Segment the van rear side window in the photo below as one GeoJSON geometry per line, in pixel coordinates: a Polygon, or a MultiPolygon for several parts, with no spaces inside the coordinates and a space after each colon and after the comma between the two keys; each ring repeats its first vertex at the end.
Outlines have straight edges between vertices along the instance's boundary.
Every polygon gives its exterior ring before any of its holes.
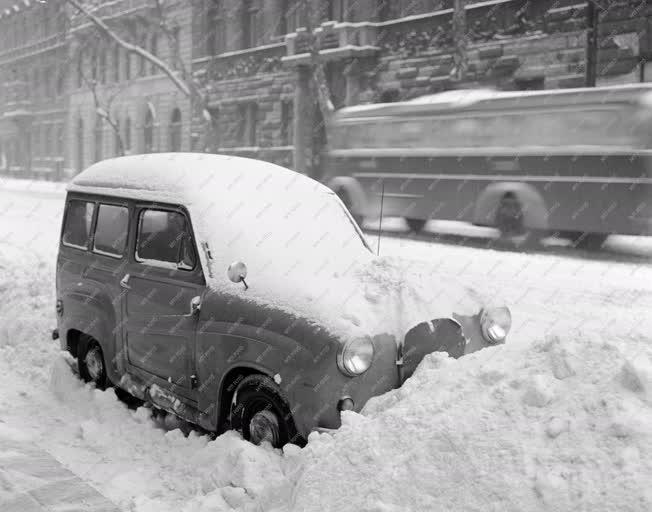
{"type": "Polygon", "coordinates": [[[95,203],[81,200],[69,200],[66,212],[62,241],[65,246],[86,250],[88,248],[95,203]]]}
{"type": "Polygon", "coordinates": [[[115,205],[101,204],[99,206],[95,231],[93,251],[100,254],[115,257],[122,257],[126,244],[128,232],[129,211],[127,207],[115,205]]]}

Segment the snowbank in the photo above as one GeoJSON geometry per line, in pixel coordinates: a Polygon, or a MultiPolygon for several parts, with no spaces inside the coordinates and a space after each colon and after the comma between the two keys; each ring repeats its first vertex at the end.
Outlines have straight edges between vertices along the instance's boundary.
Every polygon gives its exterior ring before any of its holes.
{"type": "MultiPolygon", "coordinates": [[[[101,392],[79,382],[48,333],[54,322],[54,265],[62,204],[61,197],[37,195],[30,202],[22,195],[0,221],[0,438],[30,439],[126,510],[133,512],[299,511],[326,510],[386,511],[437,510],[474,511],[647,511],[652,509],[652,339],[652,276],[649,266],[567,258],[516,254],[411,242],[395,251],[425,260],[407,265],[426,284],[430,272],[424,263],[453,279],[469,278],[468,287],[494,296],[501,290],[514,311],[514,333],[507,345],[484,350],[459,360],[430,355],[402,388],[372,400],[362,414],[345,414],[343,427],[333,435],[313,434],[305,450],[288,445],[283,452],[250,445],[231,432],[214,440],[194,432],[185,437],[174,422],[155,422],[146,408],[130,411],[109,391],[101,392]],[[543,336],[544,331],[564,334],[543,336]]],[[[398,268],[379,264],[363,277],[365,298],[381,312],[395,289],[412,306],[434,291],[405,288],[398,268]]],[[[384,251],[399,243],[383,240],[384,251]]]]}
{"type": "Polygon", "coordinates": [[[428,357],[402,388],[370,401],[362,414],[346,413],[343,427],[335,435],[315,434],[295,462],[292,510],[385,511],[428,510],[488,511],[652,510],[652,491],[649,485],[652,474],[652,348],[649,341],[602,340],[599,336],[575,333],[562,338],[553,336],[519,347],[504,346],[485,350],[456,361],[436,353],[428,357]]]}

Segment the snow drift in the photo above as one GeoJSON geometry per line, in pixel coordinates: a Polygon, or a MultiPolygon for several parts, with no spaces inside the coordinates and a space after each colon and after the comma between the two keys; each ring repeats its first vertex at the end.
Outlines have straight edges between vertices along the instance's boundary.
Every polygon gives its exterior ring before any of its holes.
{"type": "MultiPolygon", "coordinates": [[[[45,195],[13,202],[0,224],[0,436],[36,443],[119,505],[122,510],[168,512],[356,510],[381,512],[422,510],[489,511],[652,511],[652,317],[652,275],[649,266],[521,254],[423,244],[423,258],[440,274],[469,277],[473,290],[504,292],[517,322],[507,345],[487,349],[454,361],[439,354],[428,356],[402,388],[372,400],[361,414],[345,414],[343,427],[334,434],[313,434],[306,448],[287,446],[283,452],[266,447],[255,447],[230,432],[214,440],[194,432],[185,437],[174,421],[156,422],[145,407],[131,412],[112,394],[81,384],[48,334],[54,319],[54,263],[63,202],[60,194],[49,201],[45,195]]],[[[404,291],[401,271],[380,265],[365,277],[367,300],[382,310],[390,288],[404,291]]],[[[417,304],[424,299],[419,290],[406,300],[417,304]]],[[[416,257],[420,247],[410,241],[409,253],[416,257]]],[[[426,272],[426,265],[422,262],[409,268],[426,272]]],[[[383,240],[388,252],[393,243],[383,240]]]]}
{"type": "Polygon", "coordinates": [[[334,435],[313,434],[307,447],[297,456],[287,477],[293,481],[291,510],[388,511],[424,510],[507,511],[629,510],[636,511],[652,510],[652,493],[649,484],[652,473],[652,349],[648,340],[627,341],[601,339],[597,334],[572,333],[563,337],[553,336],[529,344],[491,348],[457,360],[436,353],[427,357],[403,387],[370,401],[362,414],[345,413],[341,430],[334,435]]]}

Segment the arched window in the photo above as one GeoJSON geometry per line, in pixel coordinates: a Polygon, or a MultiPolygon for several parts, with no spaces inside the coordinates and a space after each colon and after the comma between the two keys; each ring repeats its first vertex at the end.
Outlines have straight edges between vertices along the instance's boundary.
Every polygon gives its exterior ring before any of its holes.
{"type": "Polygon", "coordinates": [[[152,105],[148,103],[148,105],[145,115],[143,127],[143,153],[149,153],[153,152],[154,146],[154,114],[152,105]]]}
{"type": "Polygon", "coordinates": [[[102,160],[103,148],[103,128],[102,124],[103,120],[100,116],[96,116],[95,122],[94,133],[94,158],[95,162],[102,160]]]}
{"type": "Polygon", "coordinates": [[[76,143],[76,148],[77,152],[76,159],[78,173],[82,171],[84,167],[84,130],[83,121],[80,117],[77,124],[76,143]]]}
{"type": "Polygon", "coordinates": [[[170,126],[169,137],[169,147],[170,151],[175,152],[181,151],[181,138],[182,124],[181,111],[177,108],[175,108],[172,113],[170,126]]]}
{"type": "Polygon", "coordinates": [[[124,137],[123,141],[125,154],[129,154],[131,149],[131,119],[127,116],[124,123],[125,124],[124,131],[124,137]]]}

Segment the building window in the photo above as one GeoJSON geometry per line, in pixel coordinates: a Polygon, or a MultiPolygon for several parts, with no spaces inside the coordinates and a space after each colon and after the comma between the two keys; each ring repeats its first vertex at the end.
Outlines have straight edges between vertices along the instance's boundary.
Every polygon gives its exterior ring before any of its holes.
{"type": "Polygon", "coordinates": [[[257,46],[259,42],[260,31],[258,25],[258,6],[256,0],[247,0],[242,3],[242,35],[243,39],[242,46],[244,48],[249,48],[257,46]]]}
{"type": "Polygon", "coordinates": [[[44,153],[44,157],[49,158],[53,157],[52,151],[53,147],[52,140],[52,126],[47,124],[44,128],[44,147],[45,145],[44,153]]]}
{"type": "Polygon", "coordinates": [[[148,105],[145,115],[143,127],[143,153],[149,153],[153,152],[154,138],[154,116],[152,106],[148,105]]]}
{"type": "Polygon", "coordinates": [[[39,126],[33,126],[33,144],[34,156],[39,159],[42,155],[41,138],[41,131],[39,126]]]}
{"type": "Polygon", "coordinates": [[[247,103],[249,104],[244,104],[239,107],[240,120],[239,131],[239,138],[241,146],[250,146],[248,147],[256,146],[257,138],[257,127],[258,107],[256,103],[247,103]]]}
{"type": "Polygon", "coordinates": [[[127,81],[131,79],[131,67],[132,55],[130,51],[125,51],[124,60],[124,77],[127,81]]]}
{"type": "Polygon", "coordinates": [[[58,97],[62,96],[64,92],[65,85],[65,81],[66,77],[64,72],[60,71],[57,76],[57,80],[56,93],[58,97]]]}
{"type": "Polygon", "coordinates": [[[97,63],[98,59],[98,52],[97,48],[94,48],[92,53],[91,56],[91,61],[90,65],[91,69],[91,79],[94,84],[97,80],[97,75],[98,67],[97,63]]]}
{"type": "Polygon", "coordinates": [[[291,33],[296,32],[296,29],[304,25],[302,15],[303,11],[302,6],[302,2],[298,0],[286,0],[283,11],[285,19],[285,33],[291,33]]]}
{"type": "Polygon", "coordinates": [[[113,48],[113,82],[119,82],[120,78],[120,63],[121,47],[116,44],[113,48]]]}
{"type": "Polygon", "coordinates": [[[182,123],[181,113],[179,109],[175,108],[172,113],[170,127],[169,139],[169,143],[170,151],[175,152],[181,151],[181,145],[182,123]]]}
{"type": "Polygon", "coordinates": [[[288,146],[293,144],[293,120],[294,116],[293,111],[293,103],[291,100],[281,101],[281,145],[288,146]]]}
{"type": "Polygon", "coordinates": [[[211,144],[210,142],[211,149],[215,150],[220,147],[221,141],[219,126],[219,122],[220,116],[218,108],[207,108],[210,115],[211,131],[211,144]]]}
{"type": "MultiPolygon", "coordinates": [[[[146,66],[147,62],[145,58],[141,55],[139,61],[139,76],[145,76],[146,72],[146,66]]],[[[141,48],[146,48],[147,46],[147,35],[143,35],[141,38],[140,43],[141,48]]]]}
{"type": "Polygon", "coordinates": [[[113,127],[114,133],[114,154],[117,156],[121,155],[121,147],[120,128],[120,124],[119,120],[116,115],[115,120],[115,126],[113,127]]]}
{"type": "Polygon", "coordinates": [[[77,63],[77,67],[76,82],[77,88],[81,88],[84,83],[84,76],[83,72],[84,66],[84,53],[80,52],[78,56],[77,63]]]}
{"type": "Polygon", "coordinates": [[[326,10],[325,14],[326,14],[328,20],[341,21],[347,21],[348,9],[347,0],[329,0],[327,3],[326,10]]]}
{"type": "Polygon", "coordinates": [[[208,4],[206,20],[207,25],[206,30],[207,35],[206,40],[206,52],[209,56],[225,52],[225,39],[224,10],[222,0],[208,0],[208,4]]]}
{"type": "Polygon", "coordinates": [[[397,13],[396,13],[391,0],[378,0],[377,11],[377,16],[380,21],[387,21],[398,17],[397,13]]]}
{"type": "Polygon", "coordinates": [[[97,162],[103,159],[103,126],[102,124],[104,122],[100,116],[96,116],[95,122],[94,133],[94,161],[97,162]]]}
{"type": "Polygon", "coordinates": [[[128,115],[125,119],[124,136],[123,142],[124,146],[124,150],[127,155],[131,149],[131,121],[128,115]]]}
{"type": "MultiPolygon", "coordinates": [[[[155,56],[159,55],[158,54],[158,35],[155,34],[151,36],[150,41],[150,53],[155,56]]],[[[158,70],[157,66],[152,62],[150,68],[150,72],[151,74],[155,74],[159,71],[158,70]]]]}
{"type": "Polygon", "coordinates": [[[98,76],[99,80],[102,84],[106,82],[106,74],[107,54],[105,48],[101,48],[98,53],[98,76]]]}
{"type": "Polygon", "coordinates": [[[180,48],[180,43],[181,31],[180,27],[174,27],[172,35],[172,53],[170,57],[172,62],[173,69],[176,69],[180,66],[178,61],[181,57],[180,48]]]}
{"type": "Polygon", "coordinates": [[[80,118],[77,123],[76,144],[76,148],[77,152],[76,159],[78,173],[82,171],[84,167],[84,131],[83,120],[80,118]]]}
{"type": "Polygon", "coordinates": [[[63,123],[58,123],[56,131],[56,156],[60,157],[63,156],[64,140],[64,136],[65,132],[63,123]]]}

